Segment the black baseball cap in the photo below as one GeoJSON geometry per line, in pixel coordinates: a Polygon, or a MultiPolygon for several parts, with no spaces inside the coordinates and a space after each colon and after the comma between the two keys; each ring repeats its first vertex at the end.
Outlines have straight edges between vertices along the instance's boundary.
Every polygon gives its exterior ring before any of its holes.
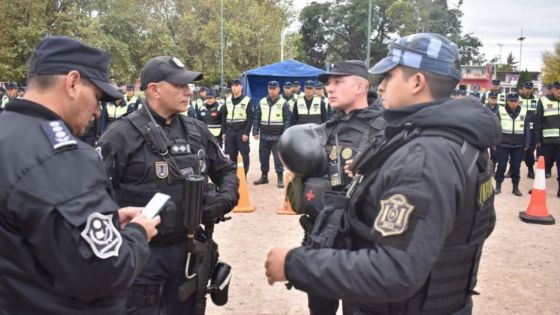
{"type": "Polygon", "coordinates": [[[109,81],[109,64],[111,59],[110,54],[102,50],[88,46],[73,38],[65,36],[47,36],[37,44],[33,51],[29,61],[29,65],[28,74],[56,74],[63,75],[74,70],[78,71],[81,75],[89,80],[102,91],[101,101],[113,101],[121,97],[120,93],[114,85],[109,81]]]}
{"type": "Polygon", "coordinates": [[[285,88],[289,88],[293,87],[293,86],[292,82],[288,81],[285,81],[283,87],[285,88]]]}
{"type": "Polygon", "coordinates": [[[215,90],[212,90],[208,91],[208,92],[206,96],[206,98],[216,98],[217,94],[215,90]]]}
{"type": "Polygon", "coordinates": [[[499,80],[492,80],[492,85],[500,85],[501,81],[499,80]]]}
{"type": "Polygon", "coordinates": [[[279,87],[279,82],[277,81],[269,81],[268,83],[268,87],[279,87]]]}
{"type": "Polygon", "coordinates": [[[16,83],[6,83],[5,87],[7,88],[5,89],[17,89],[18,87],[16,83]]]}
{"type": "Polygon", "coordinates": [[[315,82],[311,80],[307,80],[306,82],[305,80],[304,87],[307,88],[314,88],[315,86],[315,82]]]}
{"type": "Polygon", "coordinates": [[[321,74],[317,77],[320,82],[327,83],[330,76],[345,76],[354,75],[359,76],[367,80],[369,76],[368,70],[364,62],[360,60],[349,60],[345,61],[339,61],[333,64],[331,69],[329,72],[321,74]]]}
{"type": "Polygon", "coordinates": [[[301,82],[299,81],[294,81],[293,84],[293,86],[301,86],[301,82]]]}
{"type": "Polygon", "coordinates": [[[513,101],[518,101],[519,99],[519,97],[517,93],[509,93],[508,95],[507,93],[506,100],[508,101],[515,100],[513,101]]]}
{"type": "Polygon", "coordinates": [[[554,88],[560,88],[560,81],[556,81],[552,83],[551,82],[551,86],[554,88]]]}
{"type": "Polygon", "coordinates": [[[127,90],[134,90],[134,84],[127,84],[127,90]]]}
{"type": "Polygon", "coordinates": [[[525,82],[523,85],[524,88],[528,88],[532,89],[534,85],[533,84],[532,82],[525,82]]]}
{"type": "Polygon", "coordinates": [[[141,86],[140,85],[141,90],[145,90],[148,84],[164,81],[174,84],[183,85],[197,81],[203,78],[202,73],[187,70],[182,62],[178,58],[170,56],[158,56],[149,60],[142,69],[140,74],[141,86]]]}
{"type": "Polygon", "coordinates": [[[498,95],[497,93],[493,92],[492,92],[488,94],[489,99],[490,98],[497,99],[498,95]]]}
{"type": "Polygon", "coordinates": [[[242,84],[242,80],[239,78],[235,78],[237,79],[233,79],[231,82],[231,85],[235,85],[236,84],[240,85],[242,84]]]}

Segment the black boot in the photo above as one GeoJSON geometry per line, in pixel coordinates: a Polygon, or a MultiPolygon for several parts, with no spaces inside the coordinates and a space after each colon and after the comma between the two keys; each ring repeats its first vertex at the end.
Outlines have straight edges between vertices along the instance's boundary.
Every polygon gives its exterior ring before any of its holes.
{"type": "Polygon", "coordinates": [[[501,184],[503,183],[499,182],[496,182],[496,186],[494,190],[495,195],[500,194],[501,192],[501,184]]]}
{"type": "Polygon", "coordinates": [[[522,194],[520,190],[519,189],[519,184],[513,184],[513,187],[512,192],[514,195],[519,197],[523,195],[522,194]]]}
{"type": "Polygon", "coordinates": [[[268,184],[268,180],[267,173],[262,173],[261,179],[260,177],[257,181],[254,181],[254,185],[268,184]]]}
{"type": "Polygon", "coordinates": [[[277,187],[280,188],[284,188],[283,175],[282,171],[277,173],[278,177],[277,182],[277,187]]]}
{"type": "Polygon", "coordinates": [[[532,165],[531,165],[529,166],[528,167],[528,173],[527,177],[531,179],[534,179],[535,177],[534,169],[532,165]]]}

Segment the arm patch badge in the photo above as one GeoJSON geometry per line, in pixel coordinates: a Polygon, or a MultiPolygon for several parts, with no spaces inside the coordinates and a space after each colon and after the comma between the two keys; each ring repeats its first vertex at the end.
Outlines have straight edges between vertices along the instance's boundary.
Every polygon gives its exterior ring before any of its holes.
{"type": "Polygon", "coordinates": [[[84,229],[81,233],[82,236],[90,246],[95,255],[99,258],[106,259],[113,256],[118,257],[118,253],[121,245],[122,245],[122,236],[117,230],[112,221],[113,214],[103,215],[97,212],[95,212],[88,217],[86,225],[84,229]]]}
{"type": "Polygon", "coordinates": [[[374,222],[374,229],[383,235],[383,237],[394,235],[399,235],[407,230],[409,217],[415,207],[409,203],[404,195],[400,194],[393,194],[390,198],[380,201],[380,210],[374,222]]]}

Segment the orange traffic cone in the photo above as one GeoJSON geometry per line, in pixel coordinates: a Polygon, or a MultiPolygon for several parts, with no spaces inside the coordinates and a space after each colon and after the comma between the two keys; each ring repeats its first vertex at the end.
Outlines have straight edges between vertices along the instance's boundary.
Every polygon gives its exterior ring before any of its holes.
{"type": "Polygon", "coordinates": [[[531,199],[526,211],[524,212],[519,212],[519,216],[522,221],[527,223],[548,224],[554,224],[555,220],[548,212],[546,202],[546,192],[545,169],[545,164],[544,157],[540,156],[538,160],[534,183],[531,192],[531,199]]]}
{"type": "Polygon", "coordinates": [[[237,206],[231,211],[235,212],[251,212],[255,211],[255,206],[251,202],[249,198],[248,188],[246,176],[244,168],[242,156],[238,154],[237,163],[237,174],[239,181],[239,189],[238,191],[240,196],[238,202],[237,206]]]}
{"type": "Polygon", "coordinates": [[[293,178],[293,174],[289,171],[286,170],[284,178],[285,185],[286,187],[285,192],[285,196],[283,204],[284,205],[277,209],[277,214],[291,215],[295,215],[296,214],[293,210],[287,196],[287,188],[289,183],[293,178]]]}

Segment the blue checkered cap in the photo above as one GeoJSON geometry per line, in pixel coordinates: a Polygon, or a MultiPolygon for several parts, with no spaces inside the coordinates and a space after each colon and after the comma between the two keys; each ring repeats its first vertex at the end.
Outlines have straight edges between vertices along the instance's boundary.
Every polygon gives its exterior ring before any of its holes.
{"type": "Polygon", "coordinates": [[[460,81],[462,77],[460,65],[460,55],[457,45],[442,35],[434,33],[420,33],[407,36],[389,44],[389,52],[386,58],[382,59],[368,71],[373,74],[382,74],[387,72],[399,65],[422,70],[450,77],[460,81]]]}

